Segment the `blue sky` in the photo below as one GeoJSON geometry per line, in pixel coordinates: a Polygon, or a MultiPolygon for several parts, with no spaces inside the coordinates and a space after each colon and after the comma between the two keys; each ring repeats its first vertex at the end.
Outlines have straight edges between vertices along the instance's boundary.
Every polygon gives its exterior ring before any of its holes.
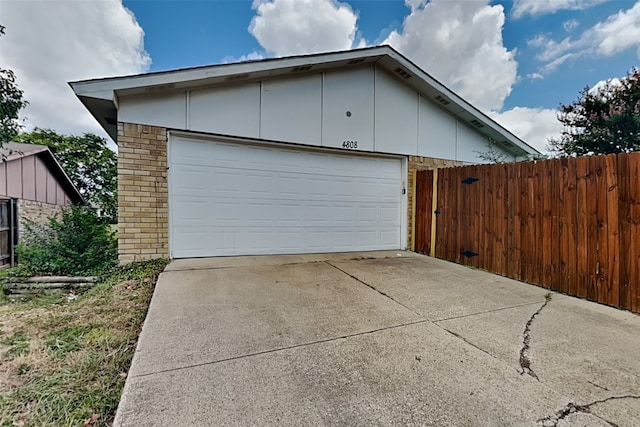
{"type": "Polygon", "coordinates": [[[554,114],[559,104],[574,101],[581,89],[607,79],[621,77],[640,62],[640,0],[524,0],[502,1],[478,0],[197,0],[28,0],[0,0],[0,22],[7,27],[7,36],[0,39],[0,61],[14,70],[30,104],[26,112],[27,126],[51,127],[61,132],[101,131],[73,97],[65,83],[69,80],[165,70],[240,60],[344,49],[387,43],[531,144],[543,150],[547,138],[558,135],[560,128],[554,114]]]}

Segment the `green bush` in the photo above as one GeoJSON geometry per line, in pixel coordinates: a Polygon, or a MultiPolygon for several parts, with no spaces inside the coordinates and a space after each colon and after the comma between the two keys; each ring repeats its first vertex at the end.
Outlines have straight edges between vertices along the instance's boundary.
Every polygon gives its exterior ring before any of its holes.
{"type": "Polygon", "coordinates": [[[90,275],[99,274],[115,264],[117,260],[117,243],[114,233],[109,225],[102,220],[94,209],[88,206],[75,206],[64,209],[60,219],[51,218],[48,228],[34,224],[28,225],[21,242],[17,248],[18,259],[23,268],[34,274],[53,275],[90,275]]]}

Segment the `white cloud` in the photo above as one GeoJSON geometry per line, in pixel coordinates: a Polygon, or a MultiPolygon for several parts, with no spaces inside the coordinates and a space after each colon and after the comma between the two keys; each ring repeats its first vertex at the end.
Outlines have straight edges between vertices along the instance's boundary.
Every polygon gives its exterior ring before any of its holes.
{"type": "Polygon", "coordinates": [[[561,123],[557,120],[557,111],[552,109],[520,107],[516,107],[512,109],[501,113],[495,112],[490,112],[489,116],[527,143],[542,152],[548,152],[548,140],[552,138],[556,139],[560,138],[563,127],[561,123]]]}
{"type": "Polygon", "coordinates": [[[68,81],[143,72],[148,70],[151,61],[143,45],[144,33],[133,14],[123,6],[120,0],[82,1],[63,0],[55,1],[0,0],[2,22],[6,27],[6,35],[0,38],[0,49],[3,67],[12,69],[16,73],[18,86],[24,91],[29,104],[24,111],[28,128],[37,127],[50,128],[63,133],[73,133],[94,132],[106,137],[106,134],[75,96],[67,84],[68,81]]]}
{"type": "Polygon", "coordinates": [[[500,110],[517,79],[517,63],[514,57],[515,52],[507,50],[503,43],[502,32],[505,18],[503,7],[499,5],[489,5],[488,1],[414,0],[407,0],[406,4],[411,8],[411,12],[405,19],[401,30],[392,32],[385,42],[397,49],[434,77],[442,82],[473,104],[484,110],[500,110]]]}
{"type": "Polygon", "coordinates": [[[537,47],[543,50],[536,57],[546,63],[540,71],[547,73],[553,70],[566,61],[584,56],[609,57],[631,48],[638,48],[638,55],[640,59],[640,0],[629,9],[620,11],[585,31],[576,40],[568,37],[560,41],[557,41],[541,35],[537,36],[528,42],[529,46],[537,47]]]}
{"type": "Polygon", "coordinates": [[[351,49],[356,42],[357,27],[356,23],[358,18],[349,5],[335,0],[255,0],[252,7],[256,10],[256,15],[252,20],[248,30],[266,51],[277,56],[282,56],[351,49]]]}
{"type": "Polygon", "coordinates": [[[546,14],[551,14],[561,10],[583,10],[604,2],[608,0],[514,0],[514,5],[512,11],[512,13],[515,18],[519,18],[525,15],[530,15],[534,16],[546,14]]]}
{"type": "Polygon", "coordinates": [[[573,19],[565,21],[562,25],[564,27],[563,28],[566,32],[570,32],[574,29],[579,25],[579,22],[577,20],[573,19]]]}

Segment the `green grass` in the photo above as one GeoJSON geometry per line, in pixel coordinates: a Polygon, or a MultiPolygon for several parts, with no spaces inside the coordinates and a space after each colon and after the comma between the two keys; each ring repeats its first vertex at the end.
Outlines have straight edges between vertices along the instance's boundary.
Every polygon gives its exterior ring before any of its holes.
{"type": "Polygon", "coordinates": [[[112,423],[142,323],[159,273],[166,266],[167,260],[153,260],[114,268],[100,278],[100,284],[74,299],[68,299],[65,293],[50,293],[15,301],[0,302],[0,361],[5,367],[0,374],[0,383],[11,385],[0,391],[0,426],[68,426],[81,425],[106,426],[112,423]]]}

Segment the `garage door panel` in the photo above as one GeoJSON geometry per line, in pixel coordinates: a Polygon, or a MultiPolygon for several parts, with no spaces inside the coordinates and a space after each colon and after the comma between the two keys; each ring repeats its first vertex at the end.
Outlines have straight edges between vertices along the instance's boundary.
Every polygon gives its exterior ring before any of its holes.
{"type": "Polygon", "coordinates": [[[170,140],[170,167],[169,171],[171,235],[170,244],[173,258],[210,256],[396,249],[401,247],[402,166],[400,160],[292,150],[267,146],[262,147],[214,141],[192,141],[185,137],[170,140]]]}

